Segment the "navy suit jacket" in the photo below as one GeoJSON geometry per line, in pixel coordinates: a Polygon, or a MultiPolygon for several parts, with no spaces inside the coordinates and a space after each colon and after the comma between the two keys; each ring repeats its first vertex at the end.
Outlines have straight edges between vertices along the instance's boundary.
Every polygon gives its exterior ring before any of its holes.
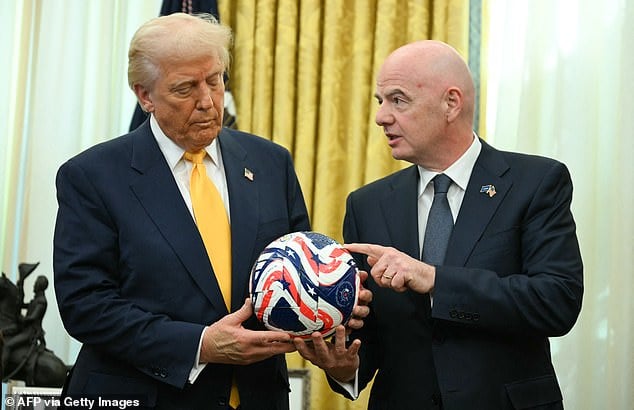
{"type": "MultiPolygon", "coordinates": [[[[285,357],[281,355],[247,366],[208,364],[193,385],[187,382],[204,326],[214,323],[228,313],[199,232],[147,122],[131,133],[93,147],[66,162],[58,171],[57,186],[59,207],[54,238],[55,289],[61,317],[69,334],[84,344],[66,386],[68,394],[100,395],[119,394],[139,395],[148,407],[178,409],[225,408],[233,376],[238,382],[243,409],[287,409],[289,388],[285,357]]],[[[218,137],[225,168],[230,202],[233,264],[232,311],[237,310],[248,296],[248,279],[252,264],[266,245],[285,233],[310,229],[306,207],[288,151],[262,138],[224,128],[218,137]],[[254,174],[252,180],[244,175],[247,168],[254,174]]],[[[245,327],[261,328],[253,319],[245,327]]]]}
{"type": "MultiPolygon", "coordinates": [[[[583,291],[581,259],[571,211],[572,185],[569,173],[563,164],[547,158],[497,151],[482,141],[482,149],[473,169],[448,247],[444,265],[437,267],[432,309],[429,296],[409,291],[402,293],[379,287],[369,278],[367,285],[374,293],[370,315],[361,331],[351,335],[361,339],[360,389],[364,387],[378,370],[371,394],[369,408],[374,409],[429,409],[442,400],[444,410],[547,409],[560,409],[563,398],[552,366],[548,337],[564,335],[571,329],[580,311],[583,291]],[[481,186],[495,185],[495,196],[481,192],[481,186]]],[[[420,258],[417,218],[417,187],[419,175],[415,165],[361,188],[349,196],[344,224],[344,241],[375,243],[396,248],[415,258],[420,258]]],[[[361,267],[369,271],[366,260],[356,255],[361,267]]]]}

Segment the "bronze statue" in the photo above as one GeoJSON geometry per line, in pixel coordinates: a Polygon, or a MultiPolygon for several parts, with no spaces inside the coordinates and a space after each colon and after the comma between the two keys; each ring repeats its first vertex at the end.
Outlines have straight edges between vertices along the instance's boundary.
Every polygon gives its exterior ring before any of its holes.
{"type": "Polygon", "coordinates": [[[42,327],[42,321],[47,309],[47,303],[45,292],[48,286],[48,279],[41,275],[37,277],[34,286],[34,296],[28,304],[24,304],[24,281],[37,267],[40,263],[32,264],[21,263],[18,268],[19,274],[17,285],[13,284],[3,272],[0,281],[0,332],[4,338],[1,353],[2,382],[12,379],[24,380],[28,386],[52,387],[61,387],[65,380],[68,367],[52,351],[46,348],[45,333],[42,327]],[[22,314],[22,309],[26,309],[26,314],[22,314]]]}

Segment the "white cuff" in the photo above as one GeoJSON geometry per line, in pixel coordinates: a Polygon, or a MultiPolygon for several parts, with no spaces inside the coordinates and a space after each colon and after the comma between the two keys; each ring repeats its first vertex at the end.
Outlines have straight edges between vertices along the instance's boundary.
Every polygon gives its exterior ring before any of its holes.
{"type": "Polygon", "coordinates": [[[201,334],[198,348],[194,363],[190,371],[188,380],[190,384],[194,383],[199,375],[206,366],[206,363],[200,363],[200,355],[202,346],[203,338],[206,328],[206,326],[201,334]]]}
{"type": "Polygon", "coordinates": [[[358,386],[358,368],[356,372],[355,371],[355,376],[353,380],[349,382],[341,382],[331,377],[332,381],[333,380],[349,393],[352,398],[352,400],[356,400],[357,399],[359,395],[358,386]]]}

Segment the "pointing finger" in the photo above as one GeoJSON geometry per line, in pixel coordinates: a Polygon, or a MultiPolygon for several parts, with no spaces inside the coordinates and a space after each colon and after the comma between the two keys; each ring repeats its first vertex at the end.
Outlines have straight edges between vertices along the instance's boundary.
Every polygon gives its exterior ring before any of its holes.
{"type": "Polygon", "coordinates": [[[381,257],[385,251],[386,248],[382,246],[374,244],[360,243],[352,243],[348,244],[344,244],[343,247],[349,251],[355,253],[359,253],[364,254],[371,257],[377,258],[377,259],[381,257]]]}

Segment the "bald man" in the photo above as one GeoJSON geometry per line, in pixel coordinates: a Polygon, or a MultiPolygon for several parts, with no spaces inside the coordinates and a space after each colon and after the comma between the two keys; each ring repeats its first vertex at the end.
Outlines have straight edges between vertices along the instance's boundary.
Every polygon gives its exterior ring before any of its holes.
{"type": "Polygon", "coordinates": [[[583,301],[582,264],[571,210],[572,184],[568,170],[562,163],[546,158],[496,150],[477,137],[473,130],[474,86],[468,67],[454,48],[437,41],[421,41],[402,46],[387,57],[376,82],[377,124],[383,128],[394,158],[410,162],[414,165],[370,184],[348,195],[343,235],[360,266],[372,275],[365,284],[374,296],[364,328],[351,334],[352,343],[333,349],[315,337],[312,351],[299,344],[300,352],[329,371],[332,388],[354,399],[375,375],[369,403],[369,409],[443,409],[447,410],[562,409],[562,395],[552,364],[548,337],[565,335],[575,323],[583,301]],[[441,173],[449,178],[445,201],[450,211],[446,248],[438,238],[426,240],[426,227],[436,225],[437,216],[428,216],[435,196],[434,178],[441,173]],[[337,354],[349,356],[339,365],[324,365],[337,354]],[[441,248],[434,257],[429,256],[435,248],[441,248]],[[356,362],[350,355],[358,352],[356,362]]]}

